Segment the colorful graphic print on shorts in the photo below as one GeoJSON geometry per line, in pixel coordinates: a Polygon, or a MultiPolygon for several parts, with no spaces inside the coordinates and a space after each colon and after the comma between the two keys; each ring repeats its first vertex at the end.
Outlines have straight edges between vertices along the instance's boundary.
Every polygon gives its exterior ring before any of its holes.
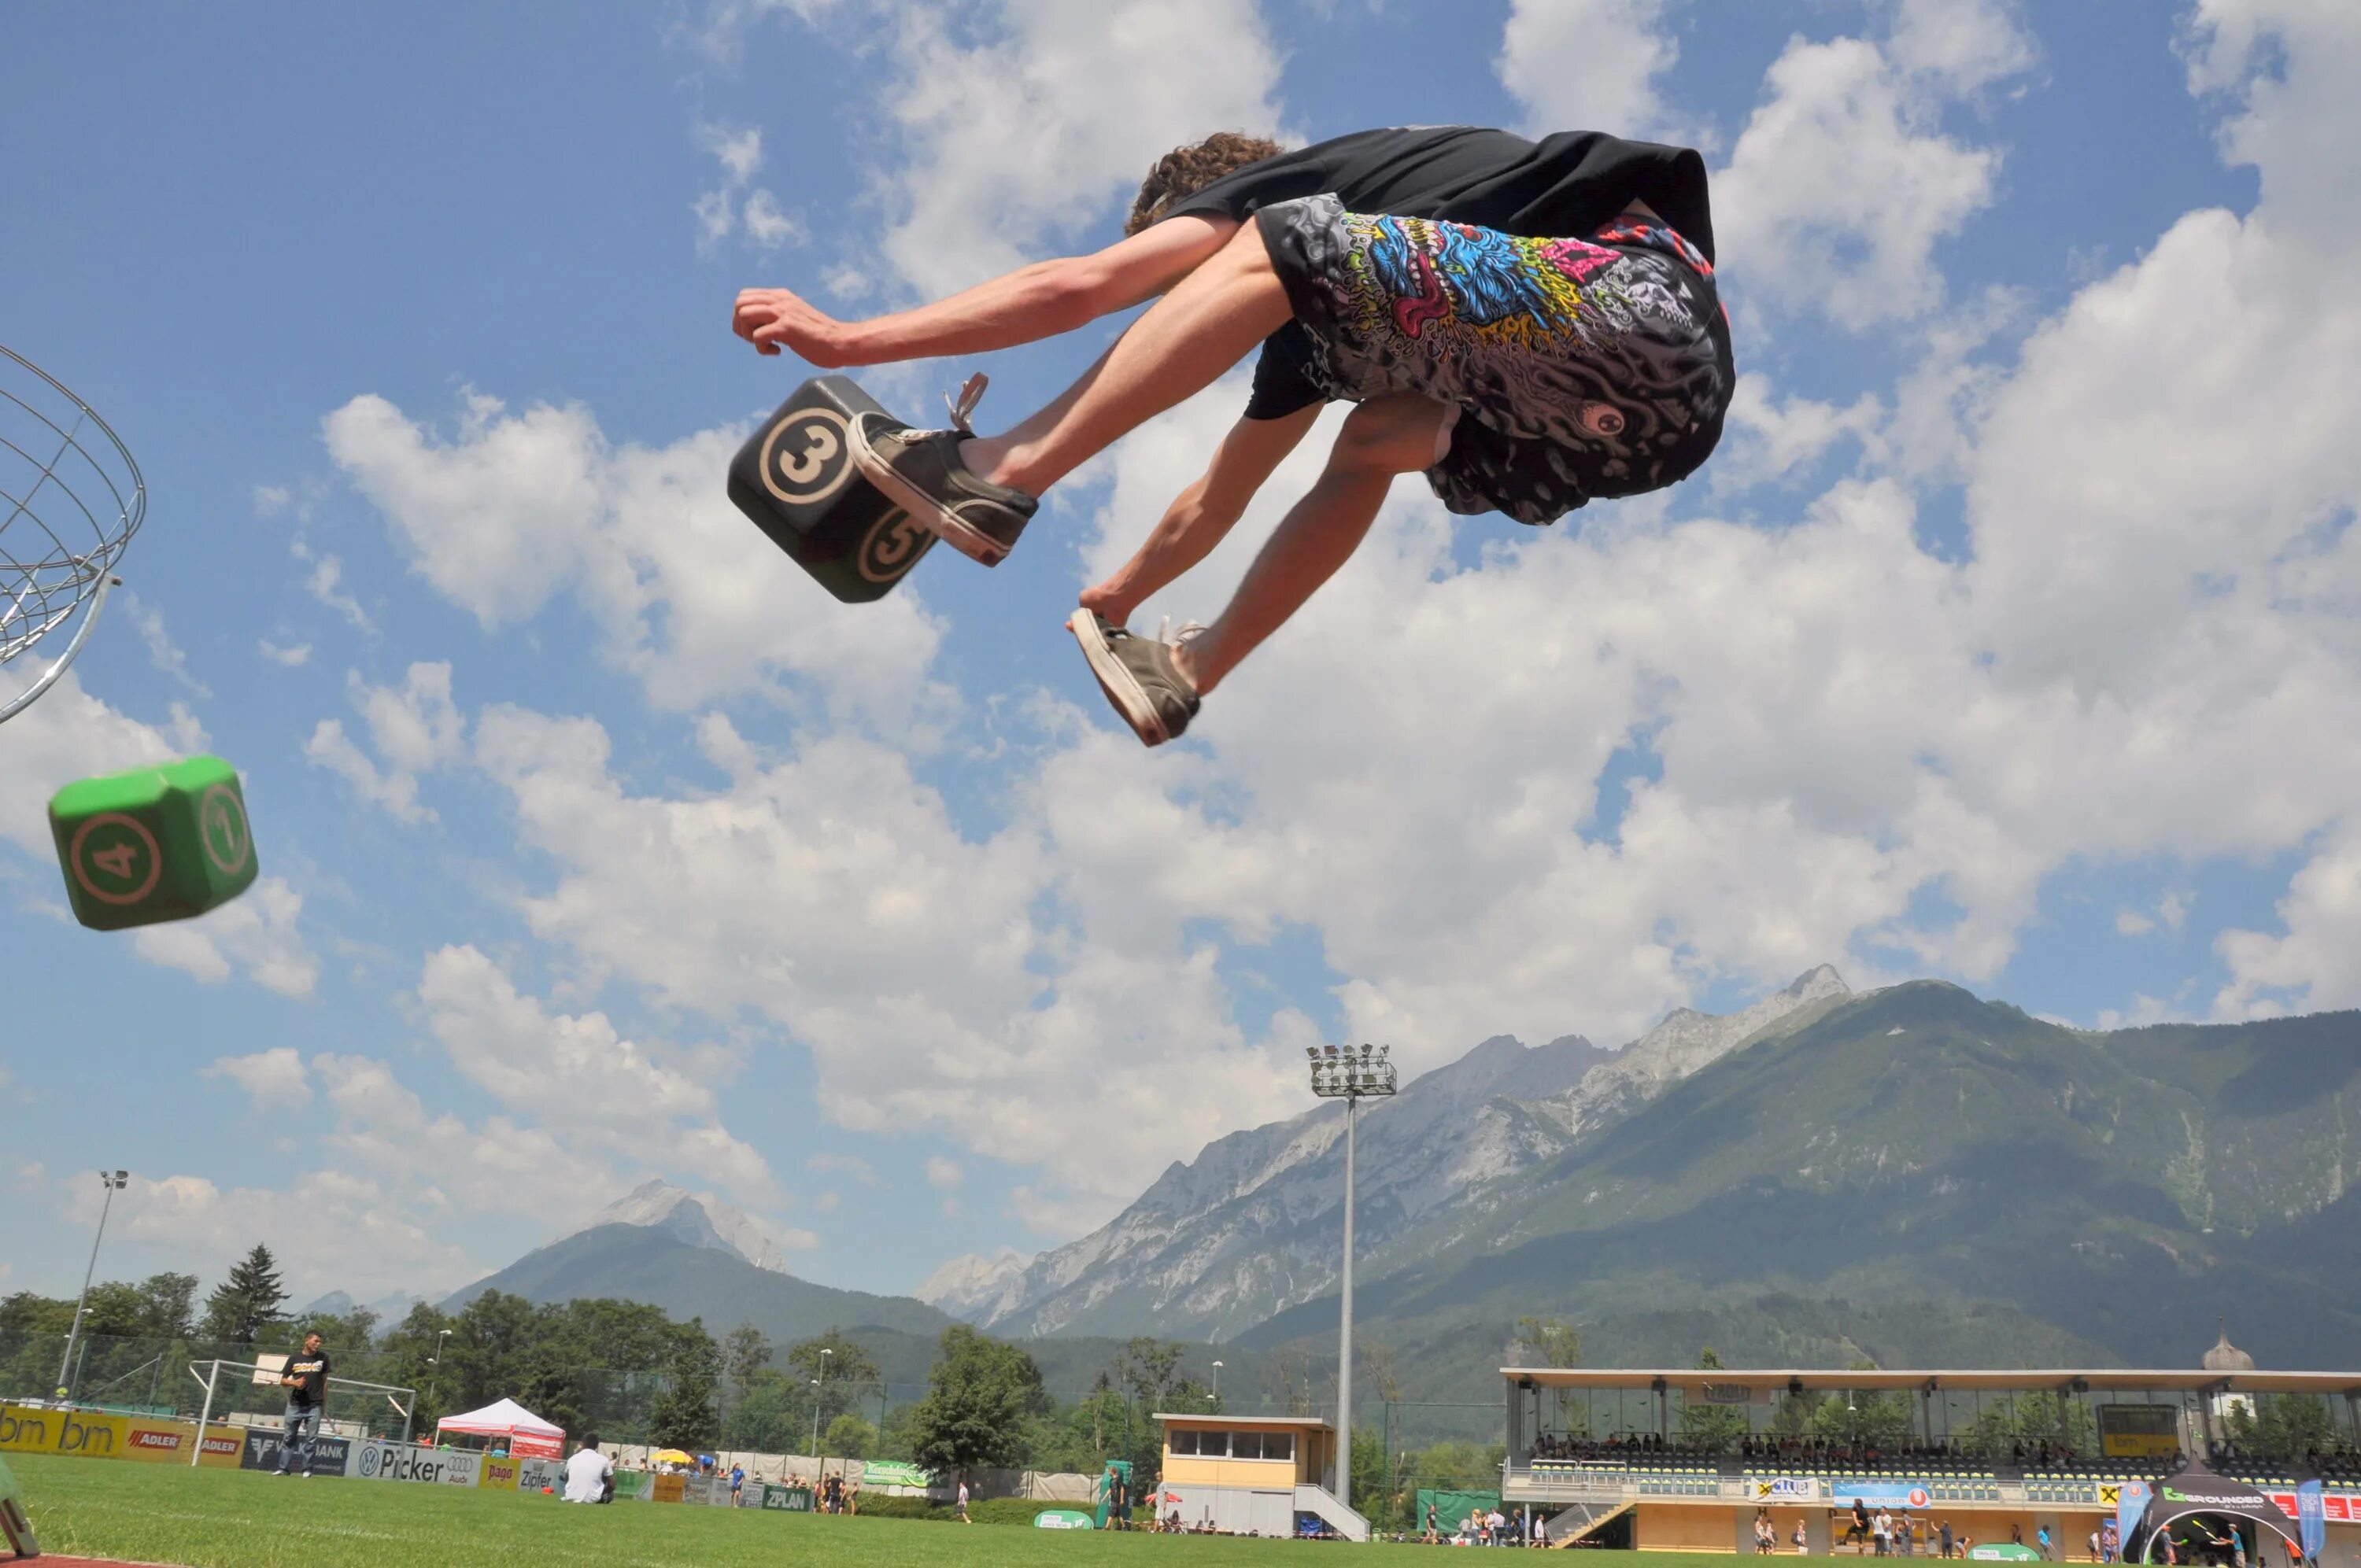
{"type": "Polygon", "coordinates": [[[1356,399],[1410,390],[1454,401],[1504,437],[1551,444],[1572,488],[1585,495],[1628,494],[1666,481],[1661,463],[1721,410],[1730,393],[1706,322],[1718,312],[1695,249],[1669,230],[1638,225],[1615,247],[1580,238],[1529,238],[1454,223],[1342,212],[1342,253],[1327,276],[1326,322],[1308,322],[1322,347],[1320,369],[1334,395],[1356,399]]]}

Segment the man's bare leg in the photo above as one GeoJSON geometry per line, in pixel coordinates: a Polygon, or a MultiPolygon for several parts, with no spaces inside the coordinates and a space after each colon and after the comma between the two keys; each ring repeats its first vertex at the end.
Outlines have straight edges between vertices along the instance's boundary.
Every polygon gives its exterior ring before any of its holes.
{"type": "Polygon", "coordinates": [[[1201,696],[1212,691],[1242,659],[1286,621],[1349,557],[1363,541],[1396,476],[1430,467],[1444,453],[1457,410],[1420,396],[1402,394],[1372,400],[1357,407],[1347,420],[1319,480],[1288,514],[1257,557],[1222,616],[1201,634],[1174,650],[1174,663],[1201,696]]]}
{"type": "Polygon", "coordinates": [[[1224,439],[1204,473],[1176,498],[1136,554],[1101,584],[1082,591],[1079,603],[1118,627],[1126,624],[1140,604],[1204,559],[1233,527],[1263,483],[1317,421],[1322,405],[1316,404],[1275,420],[1239,420],[1224,439]]]}
{"type": "Polygon", "coordinates": [[[1219,252],[1174,286],[1056,403],[1007,433],[968,440],[961,447],[961,461],[975,475],[1035,497],[1129,431],[1210,385],[1291,316],[1291,310],[1255,223],[1244,225],[1219,252]]]}

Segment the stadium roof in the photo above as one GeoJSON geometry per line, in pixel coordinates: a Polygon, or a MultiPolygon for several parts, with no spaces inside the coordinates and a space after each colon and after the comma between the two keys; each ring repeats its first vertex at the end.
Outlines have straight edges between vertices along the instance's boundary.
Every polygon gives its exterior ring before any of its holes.
{"type": "Polygon", "coordinates": [[[1659,1379],[1688,1398],[1704,1398],[1704,1386],[1744,1386],[1762,1389],[1766,1398],[1798,1385],[1805,1390],[1919,1389],[1932,1382],[1941,1389],[2057,1389],[2081,1383],[2086,1391],[2138,1390],[2225,1391],[2361,1395],[2361,1372],[2301,1372],[2102,1368],[1873,1370],[1664,1367],[1660,1369],[1503,1367],[1504,1379],[1556,1387],[1653,1389],[1659,1379]]]}

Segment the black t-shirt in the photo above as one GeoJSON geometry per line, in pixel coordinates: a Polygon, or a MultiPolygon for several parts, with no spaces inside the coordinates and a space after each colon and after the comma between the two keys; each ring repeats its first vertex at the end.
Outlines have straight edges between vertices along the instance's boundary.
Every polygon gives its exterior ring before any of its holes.
{"type": "MultiPolygon", "coordinates": [[[[1631,141],[1598,132],[1558,132],[1535,141],[1487,126],[1389,127],[1356,133],[1273,157],[1233,172],[1171,205],[1162,216],[1222,215],[1244,224],[1263,207],[1313,195],[1334,194],[1348,211],[1456,221],[1532,238],[1584,235],[1615,218],[1635,202],[1643,203],[1711,261],[1715,257],[1706,168],[1694,149],[1631,141]]],[[[1268,338],[1257,364],[1246,418],[1278,419],[1324,400],[1304,369],[1312,353],[1309,336],[1292,321],[1268,338]]]]}
{"type": "Polygon", "coordinates": [[[290,1389],[290,1403],[301,1408],[316,1409],[324,1404],[326,1385],[330,1372],[330,1357],[324,1349],[315,1353],[300,1353],[289,1358],[282,1375],[297,1379],[290,1389]]]}

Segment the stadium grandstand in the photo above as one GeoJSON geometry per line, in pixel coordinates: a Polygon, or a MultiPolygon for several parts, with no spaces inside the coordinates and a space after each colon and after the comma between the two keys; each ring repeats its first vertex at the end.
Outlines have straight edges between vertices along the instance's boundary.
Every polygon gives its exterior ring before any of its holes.
{"type": "MultiPolygon", "coordinates": [[[[2320,1481],[2331,1564],[2361,1560],[2361,1373],[2259,1372],[2224,1334],[2198,1369],[1911,1370],[1503,1368],[1506,1422],[1503,1502],[1549,1518],[1552,1542],[1705,1552],[1760,1552],[1766,1533],[1780,1552],[1875,1552],[1872,1520],[1883,1518],[1891,1554],[1998,1556],[2043,1555],[2057,1561],[2112,1560],[2169,1529],[2184,1501],[2198,1554],[2175,1547],[2180,1562],[2207,1561],[2204,1541],[2243,1540],[2255,1559],[2286,1563],[2297,1535],[2298,1488],[2320,1481]]],[[[2160,1538],[2151,1560],[2167,1561],[2160,1538]]]]}

